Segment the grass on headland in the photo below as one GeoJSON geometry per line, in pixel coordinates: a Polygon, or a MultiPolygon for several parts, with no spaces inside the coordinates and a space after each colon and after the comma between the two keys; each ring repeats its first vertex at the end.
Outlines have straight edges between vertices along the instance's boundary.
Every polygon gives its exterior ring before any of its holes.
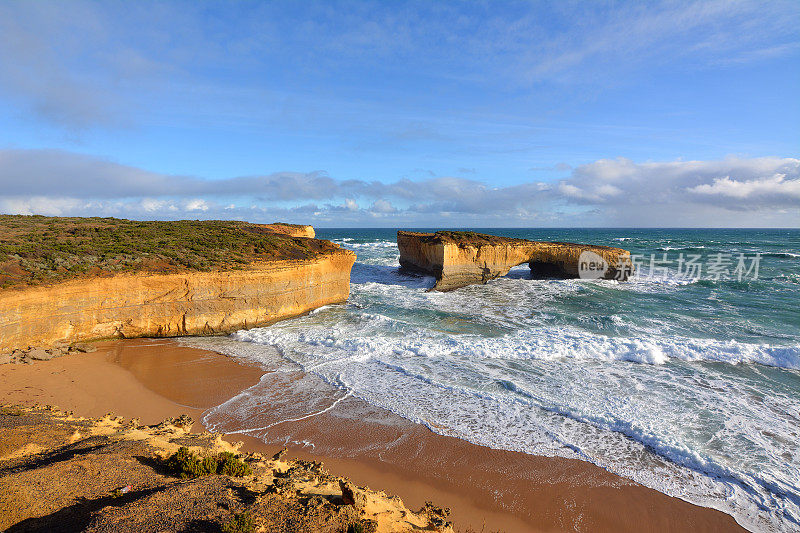
{"type": "Polygon", "coordinates": [[[320,240],[298,238],[269,232],[263,226],[237,221],[137,221],[109,218],[73,218],[9,215],[0,215],[0,288],[39,284],[78,277],[140,271],[168,273],[172,272],[241,269],[251,262],[290,259],[308,259],[332,248],[331,244],[320,240]]]}
{"type": "Polygon", "coordinates": [[[523,239],[513,238],[486,234],[470,231],[441,230],[434,233],[429,239],[435,242],[439,242],[454,243],[458,245],[505,244],[519,242],[519,243],[530,242],[523,239]]]}

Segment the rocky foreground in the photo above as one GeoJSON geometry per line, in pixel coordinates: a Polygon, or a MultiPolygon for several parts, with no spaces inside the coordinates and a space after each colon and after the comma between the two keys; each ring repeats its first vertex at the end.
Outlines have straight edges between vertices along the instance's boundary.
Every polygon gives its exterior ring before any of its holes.
{"type": "Polygon", "coordinates": [[[281,451],[271,458],[255,453],[240,454],[237,447],[210,433],[190,434],[191,419],[184,416],[152,427],[110,416],[99,419],[79,418],[49,407],[30,409],[4,405],[0,412],[0,531],[15,532],[31,531],[146,532],[155,531],[264,532],[375,532],[426,531],[453,532],[446,511],[428,504],[415,513],[405,508],[401,499],[354,485],[346,479],[328,475],[321,463],[287,459],[281,451]]]}
{"type": "Polygon", "coordinates": [[[542,242],[496,236],[464,231],[439,231],[435,233],[425,233],[398,231],[397,238],[401,267],[436,276],[436,283],[432,290],[447,291],[473,284],[483,283],[506,274],[515,266],[528,262],[533,277],[576,278],[580,277],[625,280],[633,270],[629,251],[623,249],[603,246],[556,242],[542,242]]]}

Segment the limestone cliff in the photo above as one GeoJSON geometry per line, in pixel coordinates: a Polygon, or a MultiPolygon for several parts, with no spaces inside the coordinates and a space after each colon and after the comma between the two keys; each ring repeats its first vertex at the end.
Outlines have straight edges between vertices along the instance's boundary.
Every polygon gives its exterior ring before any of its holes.
{"type": "Polygon", "coordinates": [[[136,272],[167,273],[240,269],[245,265],[267,261],[312,259],[333,246],[331,242],[314,239],[313,227],[279,223],[271,224],[255,224],[239,221],[137,221],[108,218],[85,218],[0,215],[0,289],[14,288],[66,281],[72,279],[136,272]]]}
{"type": "Polygon", "coordinates": [[[397,240],[402,267],[427,273],[436,277],[435,290],[446,291],[477,283],[484,283],[491,279],[507,274],[512,267],[528,262],[534,277],[555,277],[570,278],[587,277],[625,280],[632,269],[629,252],[618,248],[570,243],[533,241],[493,236],[469,232],[459,232],[445,231],[433,233],[398,231],[397,240]]]}
{"type": "Polygon", "coordinates": [[[312,225],[302,225],[283,223],[275,223],[271,224],[252,224],[251,227],[260,228],[273,233],[287,235],[293,237],[315,238],[315,231],[312,225]]]}
{"type": "Polygon", "coordinates": [[[345,301],[348,297],[350,272],[356,254],[342,249],[335,249],[311,259],[278,261],[250,265],[240,270],[165,274],[137,273],[73,280],[52,285],[0,291],[0,353],[32,346],[43,346],[109,337],[170,336],[224,333],[265,324],[281,319],[302,314],[323,305],[345,301]]]}
{"type": "Polygon", "coordinates": [[[58,345],[108,337],[167,336],[224,333],[302,314],[323,305],[345,301],[348,297],[350,271],[356,255],[326,240],[314,239],[313,227],[284,224],[262,225],[236,221],[135,221],[105,218],[73,218],[0,215],[0,354],[32,346],[48,348],[58,345]]]}

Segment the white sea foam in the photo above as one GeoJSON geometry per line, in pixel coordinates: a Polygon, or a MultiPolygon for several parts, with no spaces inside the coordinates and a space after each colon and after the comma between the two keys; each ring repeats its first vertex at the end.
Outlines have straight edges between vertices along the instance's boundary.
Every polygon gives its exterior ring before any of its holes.
{"type": "Polygon", "coordinates": [[[395,242],[385,241],[380,241],[360,243],[353,242],[353,240],[346,240],[342,239],[333,241],[344,246],[351,249],[388,248],[392,248],[397,249],[397,245],[395,242]]]}
{"type": "MultiPolygon", "coordinates": [[[[435,431],[486,445],[531,453],[580,457],[663,491],[736,514],[743,523],[758,524],[758,529],[796,519],[796,509],[765,488],[771,484],[787,495],[798,489],[787,480],[800,472],[796,464],[783,473],[780,467],[754,469],[765,473],[763,478],[732,468],[737,462],[700,453],[687,435],[674,436],[674,427],[704,428],[710,421],[686,422],[687,406],[673,405],[675,416],[663,416],[675,393],[680,398],[693,398],[693,406],[726,404],[724,418],[739,419],[740,429],[719,427],[720,438],[732,443],[746,435],[749,443],[759,434],[755,421],[765,422],[775,436],[762,445],[773,465],[781,465],[781,439],[786,443],[799,436],[797,428],[785,422],[785,412],[800,417],[797,401],[790,398],[769,417],[762,412],[735,413],[746,405],[724,381],[706,382],[703,396],[678,382],[670,372],[631,372],[635,368],[658,368],[672,361],[760,362],[780,366],[798,366],[799,347],[784,348],[729,341],[683,338],[617,338],[564,328],[517,331],[498,336],[457,333],[458,325],[448,324],[449,331],[431,331],[404,317],[397,319],[365,312],[356,317],[321,320],[318,328],[299,319],[296,324],[237,333],[237,339],[279,346],[292,360],[368,401],[428,426],[435,431]],[[636,458],[650,449],[662,457],[647,469],[635,468],[636,458]],[[606,367],[612,361],[641,363],[632,367],[606,367]],[[547,376],[545,381],[526,382],[531,375],[547,376]],[[637,391],[638,401],[624,399],[630,391],[637,391]],[[507,370],[521,367],[527,369],[521,374],[507,370]],[[786,508],[776,516],[775,508],[786,508]]],[[[376,284],[374,291],[391,290],[391,286],[376,284]]],[[[565,282],[565,290],[578,290],[565,282]]],[[[450,296],[434,294],[433,299],[450,296]]]]}
{"type": "MultiPolygon", "coordinates": [[[[736,514],[743,523],[763,529],[793,523],[800,515],[790,499],[785,502],[780,495],[798,492],[792,480],[800,478],[800,467],[781,458],[781,442],[795,442],[799,437],[800,401],[785,394],[771,397],[754,413],[745,379],[734,383],[709,373],[690,372],[684,377],[647,369],[654,366],[603,367],[603,346],[589,355],[587,366],[568,363],[565,351],[535,360],[520,359],[520,355],[507,352],[507,359],[482,342],[470,354],[459,354],[460,344],[437,343],[435,334],[422,340],[361,338],[342,326],[327,334],[299,324],[290,328],[268,328],[237,333],[236,339],[277,345],[293,360],[337,386],[343,386],[362,399],[423,424],[440,433],[463,438],[479,444],[524,452],[582,458],[665,492],[736,514]],[[741,456],[698,452],[694,440],[713,442],[717,438],[734,443],[746,435],[744,452],[762,451],[757,475],[738,468],[741,456]],[[717,419],[707,420],[699,406],[716,404],[724,411],[717,419]],[[647,469],[636,468],[637,459],[649,449],[657,452],[647,469]],[[676,404],[676,399],[692,398],[692,406],[676,404]],[[760,427],[769,428],[770,436],[763,436],[760,427]]],[[[664,362],[652,348],[632,343],[624,360],[664,362]]],[[[369,323],[376,320],[391,331],[387,318],[370,317],[356,329],[370,331],[369,323]]],[[[565,347],[581,345],[581,341],[565,336],[565,347]]]]}
{"type": "Polygon", "coordinates": [[[765,254],[762,254],[762,255],[778,257],[793,258],[800,258],[800,253],[784,251],[785,252],[769,252],[765,254]]]}
{"type": "Polygon", "coordinates": [[[362,314],[350,323],[326,323],[324,327],[264,328],[238,332],[233,336],[237,340],[282,346],[287,343],[326,348],[352,354],[400,354],[406,356],[442,356],[545,360],[560,359],[591,359],[605,361],[625,361],[653,364],[664,364],[670,358],[685,361],[711,361],[731,364],[756,363],[783,368],[800,369],[800,345],[783,346],[671,336],[661,338],[648,336],[633,338],[594,334],[571,327],[553,327],[519,331],[498,336],[459,334],[457,326],[440,333],[428,331],[410,322],[378,315],[362,314]],[[379,333],[383,328],[387,331],[386,335],[379,333]]]}
{"type": "Polygon", "coordinates": [[[658,251],[669,251],[692,250],[698,250],[707,248],[703,245],[694,245],[692,246],[679,246],[673,247],[669,246],[665,246],[657,248],[658,251]]]}
{"type": "MultiPolygon", "coordinates": [[[[299,386],[300,401],[268,396],[268,421],[256,427],[247,422],[260,409],[271,388],[266,384],[208,414],[209,422],[224,430],[258,428],[285,420],[315,415],[348,393],[429,427],[434,431],[496,448],[585,459],[657,490],[733,514],[747,528],[762,531],[798,530],[800,518],[800,456],[795,443],[800,440],[800,345],[790,325],[779,330],[769,320],[770,306],[754,308],[754,300],[742,300],[746,288],[682,279],[669,273],[664,277],[635,276],[627,283],[599,280],[529,280],[526,265],[513,269],[508,277],[448,293],[426,292],[434,283],[431,277],[403,275],[397,268],[398,254],[395,241],[341,242],[359,253],[351,278],[351,297],[346,305],[330,305],[304,317],[236,334],[228,341],[241,356],[259,359],[266,368],[278,368],[276,383],[288,383],[299,367],[331,385],[328,393],[299,386]],[[271,345],[287,358],[281,367],[271,345]]],[[[784,272],[775,273],[776,287],[768,297],[778,312],[790,299],[798,275],[784,272]]],[[[655,247],[700,248],[659,238],[650,240],[655,247]]]]}

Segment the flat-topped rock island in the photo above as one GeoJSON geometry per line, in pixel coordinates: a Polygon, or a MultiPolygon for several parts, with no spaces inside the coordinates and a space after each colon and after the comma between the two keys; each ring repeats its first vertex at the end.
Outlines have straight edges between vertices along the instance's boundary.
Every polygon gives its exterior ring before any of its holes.
{"type": "Polygon", "coordinates": [[[634,271],[629,251],[614,247],[558,242],[545,242],[496,236],[466,231],[440,231],[429,233],[398,231],[397,240],[400,256],[400,264],[404,268],[436,276],[436,283],[432,290],[447,291],[473,284],[483,283],[506,274],[515,266],[525,263],[529,263],[533,277],[625,279],[634,271]]]}

